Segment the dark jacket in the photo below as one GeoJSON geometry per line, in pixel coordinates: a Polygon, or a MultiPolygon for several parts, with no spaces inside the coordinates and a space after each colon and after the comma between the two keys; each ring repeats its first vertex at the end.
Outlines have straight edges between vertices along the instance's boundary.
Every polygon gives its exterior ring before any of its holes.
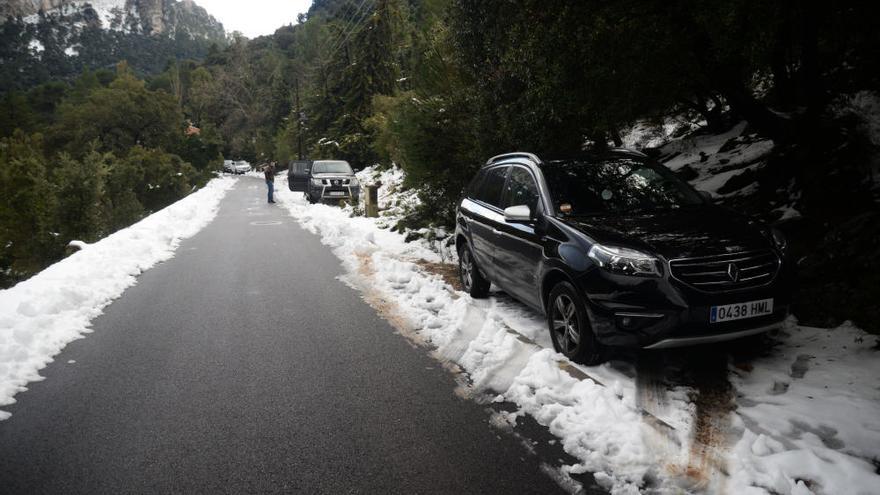
{"type": "Polygon", "coordinates": [[[274,182],[275,170],[275,168],[273,164],[269,164],[264,168],[264,172],[265,180],[269,182],[274,182]]]}

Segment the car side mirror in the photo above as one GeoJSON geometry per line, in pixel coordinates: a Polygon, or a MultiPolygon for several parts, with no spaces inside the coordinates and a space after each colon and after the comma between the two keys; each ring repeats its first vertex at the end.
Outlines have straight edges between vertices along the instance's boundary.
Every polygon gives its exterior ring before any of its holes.
{"type": "Polygon", "coordinates": [[[710,203],[714,203],[714,200],[710,192],[704,191],[699,191],[700,196],[707,202],[710,203]]]}
{"type": "Polygon", "coordinates": [[[509,207],[504,210],[504,221],[518,223],[532,221],[531,210],[527,205],[518,205],[509,207]]]}

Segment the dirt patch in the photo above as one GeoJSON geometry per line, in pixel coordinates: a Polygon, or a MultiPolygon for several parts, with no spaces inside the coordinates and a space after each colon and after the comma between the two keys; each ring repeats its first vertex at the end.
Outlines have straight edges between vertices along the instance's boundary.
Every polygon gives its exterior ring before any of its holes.
{"type": "Polygon", "coordinates": [[[694,405],[693,428],[686,464],[667,465],[666,469],[674,476],[681,477],[685,487],[690,490],[723,493],[728,470],[726,460],[731,424],[731,413],[735,408],[735,392],[728,378],[728,353],[712,348],[704,348],[701,355],[679,350],[645,352],[639,356],[636,381],[638,405],[650,413],[662,411],[668,402],[667,391],[679,386],[691,389],[690,398],[694,405]]]}
{"type": "Polygon", "coordinates": [[[725,457],[727,446],[727,436],[730,426],[730,413],[735,409],[733,389],[726,377],[714,377],[709,374],[697,377],[695,402],[696,407],[693,443],[691,443],[689,461],[685,474],[695,483],[697,488],[710,488],[713,479],[718,475],[727,476],[728,472],[725,457]]]}
{"type": "Polygon", "coordinates": [[[376,310],[379,315],[388,322],[415,347],[423,347],[427,345],[427,341],[418,333],[408,318],[401,313],[395,303],[387,299],[373,288],[371,278],[376,274],[371,255],[367,253],[355,253],[359,263],[357,271],[358,275],[363,278],[364,283],[361,283],[359,288],[365,301],[376,310]]]}
{"type": "Polygon", "coordinates": [[[459,270],[457,265],[446,263],[439,263],[422,260],[414,260],[415,264],[424,270],[441,278],[456,291],[463,291],[464,289],[461,283],[459,275],[459,270]]]}

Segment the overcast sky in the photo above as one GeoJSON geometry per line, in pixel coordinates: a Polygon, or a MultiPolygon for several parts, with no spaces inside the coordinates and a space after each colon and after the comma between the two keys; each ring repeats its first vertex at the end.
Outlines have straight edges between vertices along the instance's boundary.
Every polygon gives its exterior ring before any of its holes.
{"type": "Polygon", "coordinates": [[[297,14],[306,12],[311,4],[311,0],[195,0],[196,4],[201,6],[222,23],[226,32],[239,31],[249,38],[271,34],[278,28],[287,24],[296,24],[297,14]]]}

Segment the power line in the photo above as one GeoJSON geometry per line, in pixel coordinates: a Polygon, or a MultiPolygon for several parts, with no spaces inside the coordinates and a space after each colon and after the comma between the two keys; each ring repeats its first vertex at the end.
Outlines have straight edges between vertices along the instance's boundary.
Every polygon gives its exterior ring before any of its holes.
{"type": "MultiPolygon", "coordinates": [[[[348,14],[339,16],[341,22],[345,27],[339,32],[345,31],[354,19],[359,10],[360,4],[358,7],[354,7],[354,3],[357,0],[353,0],[347,3],[343,6],[347,8],[348,14]]],[[[326,50],[329,46],[334,45],[338,42],[341,37],[341,35],[334,40],[332,36],[328,36],[328,39],[323,42],[320,48],[320,52],[326,50]]],[[[363,0],[361,4],[367,0],[363,0]]]]}
{"type": "MultiPolygon", "coordinates": [[[[370,16],[370,11],[375,3],[374,1],[370,9],[367,10],[356,24],[352,26],[347,31],[342,39],[336,44],[328,57],[327,58],[329,62],[337,51],[347,42],[351,35],[363,25],[370,16]]],[[[363,0],[361,4],[361,8],[357,9],[359,13],[362,9],[363,5],[367,4],[367,0],[363,0]]]]}

